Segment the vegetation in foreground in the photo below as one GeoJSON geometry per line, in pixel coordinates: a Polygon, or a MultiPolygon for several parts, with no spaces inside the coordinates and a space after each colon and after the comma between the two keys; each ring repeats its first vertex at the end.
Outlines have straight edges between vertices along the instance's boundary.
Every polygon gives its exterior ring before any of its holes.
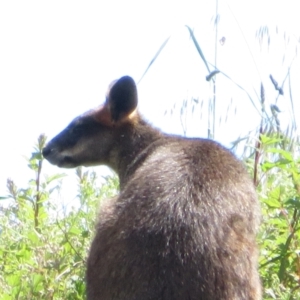
{"type": "Polygon", "coordinates": [[[64,207],[54,199],[58,197],[64,174],[57,174],[50,176],[44,176],[42,167],[43,161],[41,151],[45,143],[45,137],[41,135],[28,163],[28,167],[33,171],[33,178],[29,180],[27,188],[19,188],[8,178],[7,185],[10,200],[8,206],[1,206],[0,217],[0,254],[2,261],[0,268],[0,300],[13,299],[85,299],[85,262],[89,246],[92,239],[98,206],[101,199],[113,196],[117,193],[118,181],[116,177],[109,176],[105,177],[105,184],[101,186],[95,172],[85,171],[81,168],[76,168],[78,194],[72,207],[64,207]]]}
{"type": "MultiPolygon", "coordinates": [[[[28,163],[28,167],[32,170],[33,178],[29,180],[26,188],[18,188],[11,179],[7,180],[8,196],[1,199],[10,198],[9,205],[1,205],[0,230],[0,255],[2,259],[0,270],[0,299],[85,299],[85,261],[94,230],[97,211],[101,199],[115,195],[118,189],[118,179],[114,176],[107,176],[102,184],[94,171],[85,171],[81,168],[76,169],[78,195],[72,208],[64,207],[53,199],[58,196],[65,174],[57,174],[47,176],[43,174],[41,150],[45,143],[45,136],[40,136],[28,163]]],[[[254,179],[262,206],[263,219],[258,241],[260,248],[260,272],[264,288],[264,299],[300,299],[299,281],[300,271],[299,245],[300,241],[300,158],[295,156],[299,150],[299,144],[277,134],[261,134],[255,151],[245,161],[254,179]]]]}

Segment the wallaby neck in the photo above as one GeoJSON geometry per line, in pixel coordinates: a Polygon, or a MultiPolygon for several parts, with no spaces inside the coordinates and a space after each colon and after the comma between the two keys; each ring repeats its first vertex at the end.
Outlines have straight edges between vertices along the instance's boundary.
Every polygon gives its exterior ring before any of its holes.
{"type": "Polygon", "coordinates": [[[118,144],[119,149],[118,154],[117,164],[115,170],[119,177],[121,190],[137,168],[141,165],[144,160],[152,151],[156,146],[156,144],[162,142],[164,139],[165,135],[158,130],[152,127],[142,119],[138,123],[133,126],[130,126],[121,132],[120,137],[120,141],[118,144]]]}

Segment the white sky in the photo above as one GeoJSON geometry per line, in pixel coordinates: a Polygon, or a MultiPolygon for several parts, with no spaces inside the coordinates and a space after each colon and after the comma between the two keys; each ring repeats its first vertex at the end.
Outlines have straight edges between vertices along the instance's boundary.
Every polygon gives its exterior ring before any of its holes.
{"type": "MultiPolygon", "coordinates": [[[[194,97],[205,103],[212,95],[212,84],[205,81],[207,71],[194,46],[184,25],[194,28],[196,37],[208,61],[214,63],[214,34],[213,21],[215,14],[215,1],[210,0],[186,1],[151,1],[133,0],[121,1],[8,1],[0,1],[0,140],[1,144],[0,167],[0,195],[6,194],[6,177],[12,177],[18,185],[25,186],[30,175],[23,155],[29,156],[40,132],[51,138],[64,128],[74,117],[103,102],[108,84],[114,79],[127,74],[139,80],[154,55],[166,38],[171,35],[171,39],[157,60],[139,84],[140,111],[152,124],[172,133],[182,133],[178,112],[171,117],[163,115],[176,102],[178,108],[183,99],[194,97]]],[[[218,42],[218,68],[231,77],[250,93],[258,105],[255,92],[259,93],[261,80],[266,88],[267,104],[273,103],[276,95],[269,79],[269,73],[281,84],[299,44],[300,29],[299,0],[254,0],[250,1],[234,0],[219,0],[219,38],[225,36],[226,42],[222,47],[218,42]],[[269,52],[265,43],[261,51],[254,33],[263,25],[269,26],[271,38],[269,52]],[[284,34],[291,40],[284,44],[284,34]],[[256,66],[251,58],[250,51],[254,57],[256,66]],[[245,44],[244,36],[250,48],[245,44]],[[276,35],[276,24],[279,30],[276,35]]],[[[237,114],[230,113],[230,119],[217,128],[216,139],[228,145],[240,135],[254,128],[259,118],[249,100],[237,87],[219,74],[217,80],[217,112],[222,116],[233,98],[233,107],[237,106],[237,114]]],[[[188,117],[188,135],[206,137],[206,111],[198,106],[195,111],[194,118],[188,117]]],[[[292,67],[292,85],[294,102],[299,120],[300,106],[300,64],[298,56],[292,67]]],[[[283,122],[289,118],[289,98],[287,94],[278,101],[278,106],[283,112],[283,122]]],[[[62,171],[48,166],[49,172],[62,171]]]]}

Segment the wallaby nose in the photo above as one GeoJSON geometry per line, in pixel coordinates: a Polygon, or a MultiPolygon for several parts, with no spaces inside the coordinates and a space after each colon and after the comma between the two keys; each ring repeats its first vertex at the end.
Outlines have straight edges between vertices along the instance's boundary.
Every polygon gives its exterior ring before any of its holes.
{"type": "Polygon", "coordinates": [[[51,147],[47,146],[42,149],[42,153],[45,159],[51,152],[51,147]]]}

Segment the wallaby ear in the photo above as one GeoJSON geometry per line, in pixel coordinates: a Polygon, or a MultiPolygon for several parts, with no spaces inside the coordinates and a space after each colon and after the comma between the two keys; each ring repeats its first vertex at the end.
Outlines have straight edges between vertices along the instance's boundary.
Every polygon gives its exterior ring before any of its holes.
{"type": "Polygon", "coordinates": [[[107,95],[106,104],[110,112],[112,122],[116,122],[120,121],[128,116],[136,109],[138,100],[137,89],[136,85],[133,79],[129,76],[125,76],[112,83],[107,95]]]}

